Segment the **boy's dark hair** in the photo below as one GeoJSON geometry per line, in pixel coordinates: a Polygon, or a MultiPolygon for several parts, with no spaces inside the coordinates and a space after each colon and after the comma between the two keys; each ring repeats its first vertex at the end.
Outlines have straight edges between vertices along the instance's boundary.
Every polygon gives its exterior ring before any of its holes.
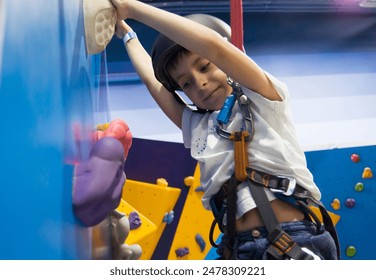
{"type": "Polygon", "coordinates": [[[180,86],[172,79],[171,74],[174,69],[178,66],[179,62],[183,55],[188,53],[190,52],[186,49],[182,47],[175,51],[168,60],[166,60],[164,69],[167,74],[170,81],[171,86],[175,88],[175,90],[181,90],[180,86]]]}
{"type": "MultiPolygon", "coordinates": [[[[175,66],[176,60],[182,52],[188,51],[173,41],[163,34],[159,34],[155,41],[153,45],[151,54],[153,67],[155,75],[158,81],[162,83],[169,91],[174,92],[175,90],[179,90],[179,87],[169,74],[169,70],[170,70],[175,66]]],[[[192,14],[185,17],[208,27],[218,32],[221,36],[227,38],[229,41],[231,37],[231,30],[229,25],[220,19],[210,15],[204,14],[192,14]]]]}

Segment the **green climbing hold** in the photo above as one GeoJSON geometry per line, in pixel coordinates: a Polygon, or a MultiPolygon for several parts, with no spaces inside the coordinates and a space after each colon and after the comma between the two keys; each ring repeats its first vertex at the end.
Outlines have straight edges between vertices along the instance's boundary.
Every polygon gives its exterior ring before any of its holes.
{"type": "Polygon", "coordinates": [[[364,187],[363,183],[359,182],[355,185],[355,189],[358,193],[359,192],[363,191],[364,187]]]}
{"type": "Polygon", "coordinates": [[[346,255],[347,257],[351,257],[355,256],[356,252],[356,248],[353,246],[348,246],[346,249],[346,255]]]}

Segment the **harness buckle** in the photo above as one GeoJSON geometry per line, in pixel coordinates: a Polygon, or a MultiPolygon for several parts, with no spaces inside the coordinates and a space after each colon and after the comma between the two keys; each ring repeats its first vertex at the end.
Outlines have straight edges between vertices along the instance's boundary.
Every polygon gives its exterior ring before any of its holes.
{"type": "Polygon", "coordinates": [[[270,188],[271,191],[275,193],[282,194],[288,196],[289,196],[293,195],[296,187],[296,179],[292,177],[284,176],[276,176],[281,179],[280,184],[280,186],[283,188],[270,188]]]}
{"type": "Polygon", "coordinates": [[[291,239],[291,237],[284,232],[280,232],[277,236],[271,243],[267,250],[267,251],[270,255],[276,259],[281,259],[286,255],[296,246],[295,242],[291,239]]]}
{"type": "Polygon", "coordinates": [[[271,243],[266,252],[275,259],[279,260],[283,259],[296,260],[317,260],[321,258],[315,254],[307,248],[300,248],[292,239],[288,234],[283,231],[281,231],[274,240],[270,242],[269,236],[268,239],[270,243],[271,243]]]}

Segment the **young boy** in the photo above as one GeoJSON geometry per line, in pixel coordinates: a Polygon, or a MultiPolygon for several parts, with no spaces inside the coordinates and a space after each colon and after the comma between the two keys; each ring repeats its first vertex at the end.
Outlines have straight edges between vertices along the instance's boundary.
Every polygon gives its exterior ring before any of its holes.
{"type": "Polygon", "coordinates": [[[336,242],[320,223],[313,223],[305,207],[301,208],[295,203],[286,202],[284,198],[291,198],[295,188],[300,190],[304,197],[318,201],[321,195],[306,164],[305,156],[298,144],[292,119],[288,106],[289,96],[286,86],[271,75],[263,71],[255,62],[213,30],[194,21],[134,0],[111,0],[117,10],[118,16],[117,35],[124,38],[124,43],[130,58],[137,72],[162,110],[183,132],[184,145],[191,150],[191,154],[200,164],[201,184],[205,192],[202,201],[205,208],[213,211],[224,235],[217,251],[221,258],[244,259],[337,259],[336,242]],[[134,19],[155,29],[166,36],[160,35],[153,46],[152,61],[131,29],[123,20],[128,18],[134,19]],[[171,93],[180,89],[199,109],[199,113],[180,101],[171,93]],[[266,211],[255,201],[258,196],[263,196],[266,211]],[[229,115],[224,119],[220,116],[225,102],[229,115]],[[281,191],[277,185],[273,187],[271,183],[282,181],[286,187],[281,191]],[[273,223],[268,223],[270,213],[274,213],[273,223]],[[227,105],[232,99],[235,105],[227,105]]]}

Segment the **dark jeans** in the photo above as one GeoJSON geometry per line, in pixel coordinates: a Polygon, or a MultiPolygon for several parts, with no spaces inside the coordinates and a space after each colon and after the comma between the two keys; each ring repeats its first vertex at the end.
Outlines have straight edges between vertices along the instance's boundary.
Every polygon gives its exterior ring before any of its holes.
{"type": "MultiPolygon", "coordinates": [[[[319,230],[313,222],[304,220],[305,221],[282,223],[281,225],[284,231],[289,234],[292,239],[301,247],[305,247],[321,258],[323,260],[333,260],[337,259],[337,253],[335,242],[329,233],[322,226],[319,230]]],[[[246,260],[267,260],[269,258],[266,252],[269,243],[266,238],[267,234],[266,228],[262,227],[255,229],[257,234],[255,234],[255,231],[243,232],[237,234],[235,244],[233,250],[235,259],[246,260]]],[[[223,235],[222,240],[217,250],[220,257],[222,257],[225,245],[228,239],[228,235],[223,235]]]]}

